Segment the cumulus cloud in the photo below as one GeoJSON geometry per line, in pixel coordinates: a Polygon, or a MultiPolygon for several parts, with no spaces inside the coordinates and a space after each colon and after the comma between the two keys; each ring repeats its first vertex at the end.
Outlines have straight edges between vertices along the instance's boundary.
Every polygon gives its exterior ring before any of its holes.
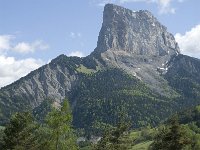
{"type": "Polygon", "coordinates": [[[173,15],[175,12],[175,7],[174,9],[171,5],[172,0],[156,0],[158,1],[154,1],[158,4],[159,9],[159,13],[162,14],[172,13],[173,15]]]}
{"type": "Polygon", "coordinates": [[[0,35],[0,53],[6,52],[5,51],[10,49],[10,41],[12,38],[12,36],[10,35],[0,35]]]}
{"type": "Polygon", "coordinates": [[[195,57],[200,58],[200,41],[199,43],[200,35],[200,24],[196,26],[189,31],[188,31],[184,34],[183,35],[179,33],[178,32],[175,36],[175,38],[178,43],[182,53],[187,55],[195,57]]]}
{"type": "Polygon", "coordinates": [[[80,51],[75,51],[71,52],[67,55],[69,56],[73,56],[84,57],[85,55],[80,51]]]}
{"type": "Polygon", "coordinates": [[[172,2],[175,1],[181,3],[185,1],[183,0],[96,0],[96,3],[97,1],[99,6],[103,6],[108,3],[113,3],[120,4],[137,2],[152,3],[156,4],[158,8],[160,14],[165,14],[170,13],[174,14],[176,10],[172,5],[172,2]]]}
{"type": "Polygon", "coordinates": [[[43,50],[48,48],[49,46],[42,41],[41,40],[37,40],[33,42],[27,43],[29,42],[20,42],[16,43],[15,39],[17,38],[13,35],[0,35],[0,87],[2,87],[11,83],[15,81],[21,77],[26,75],[31,71],[36,69],[43,65],[44,63],[42,60],[38,59],[31,58],[21,59],[16,59],[15,57],[11,57],[7,56],[8,53],[6,52],[12,52],[14,51],[20,53],[26,53],[33,52],[37,50],[43,50]]]}
{"type": "Polygon", "coordinates": [[[33,52],[37,50],[44,50],[49,48],[49,46],[42,41],[36,41],[32,43],[22,42],[19,43],[12,48],[14,51],[21,53],[26,53],[33,52]]]}
{"type": "Polygon", "coordinates": [[[18,43],[13,49],[14,50],[21,53],[29,52],[29,51],[33,52],[33,50],[30,44],[29,43],[21,42],[22,43],[18,43]]]}
{"type": "Polygon", "coordinates": [[[16,38],[15,37],[14,35],[0,35],[0,54],[5,53],[8,51],[15,51],[19,53],[26,53],[33,52],[37,50],[44,50],[49,48],[49,45],[45,43],[41,40],[37,40],[33,42],[29,43],[27,42],[22,42],[24,41],[14,44],[16,43],[12,40],[16,38]]]}
{"type": "Polygon", "coordinates": [[[43,65],[45,63],[42,60],[38,59],[29,58],[25,59],[17,60],[13,57],[9,57],[2,55],[0,55],[0,87],[6,86],[7,85],[17,80],[21,77],[26,75],[31,71],[36,69],[43,65]]]}

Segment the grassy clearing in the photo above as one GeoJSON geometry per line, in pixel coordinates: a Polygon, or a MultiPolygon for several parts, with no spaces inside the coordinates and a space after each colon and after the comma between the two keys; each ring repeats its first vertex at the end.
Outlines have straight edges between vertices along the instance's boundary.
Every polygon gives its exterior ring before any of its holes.
{"type": "Polygon", "coordinates": [[[97,71],[93,69],[89,69],[81,64],[76,70],[81,73],[88,74],[95,73],[97,71]]]}
{"type": "Polygon", "coordinates": [[[133,146],[131,150],[148,150],[148,148],[153,141],[146,141],[141,143],[140,143],[133,146]]]}

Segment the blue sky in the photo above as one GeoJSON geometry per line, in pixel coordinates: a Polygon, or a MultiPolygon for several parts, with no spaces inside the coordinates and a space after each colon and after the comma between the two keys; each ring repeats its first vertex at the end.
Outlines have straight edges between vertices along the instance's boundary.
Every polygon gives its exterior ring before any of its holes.
{"type": "Polygon", "coordinates": [[[142,9],[146,9],[150,11],[157,17],[159,21],[167,27],[169,32],[173,33],[179,43],[182,53],[200,58],[200,7],[200,0],[0,0],[0,87],[4,86],[18,79],[33,70],[48,62],[53,58],[61,54],[83,56],[90,54],[96,46],[99,31],[101,30],[103,7],[105,3],[114,3],[135,11],[142,9]]]}

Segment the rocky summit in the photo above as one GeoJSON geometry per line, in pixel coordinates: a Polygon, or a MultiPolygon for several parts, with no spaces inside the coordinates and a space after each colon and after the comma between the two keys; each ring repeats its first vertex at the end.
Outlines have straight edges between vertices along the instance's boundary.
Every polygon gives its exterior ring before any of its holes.
{"type": "Polygon", "coordinates": [[[11,84],[0,89],[0,124],[5,124],[10,116],[13,112],[22,111],[33,110],[35,115],[39,116],[48,99],[53,100],[57,106],[62,102],[64,98],[68,98],[72,107],[75,127],[79,128],[90,129],[94,123],[101,122],[114,125],[117,121],[117,117],[121,112],[133,120],[135,128],[147,125],[156,125],[171,114],[177,111],[200,103],[200,80],[198,76],[200,72],[200,60],[187,56],[181,54],[178,46],[173,35],[167,31],[167,28],[160,23],[148,10],[142,10],[134,12],[128,9],[112,4],[106,4],[104,10],[102,27],[100,31],[96,48],[89,56],[82,58],[61,55],[51,61],[51,62],[32,72],[26,76],[11,84]]]}
{"type": "Polygon", "coordinates": [[[167,28],[159,23],[157,19],[147,10],[142,10],[135,12],[125,8],[111,4],[107,4],[104,9],[102,27],[98,38],[97,47],[91,55],[98,63],[98,59],[102,60],[106,66],[110,66],[122,68],[126,70],[129,73],[135,76],[145,82],[149,86],[153,89],[160,94],[169,94],[170,90],[168,91],[162,88],[163,84],[167,86],[164,80],[160,79],[159,82],[157,79],[161,76],[157,73],[165,73],[167,70],[167,64],[172,57],[177,56],[180,52],[178,45],[174,37],[171,33],[167,32],[167,28]]]}
{"type": "Polygon", "coordinates": [[[137,55],[156,56],[160,56],[173,55],[179,53],[179,49],[178,45],[175,40],[173,35],[168,32],[166,27],[160,24],[154,16],[150,12],[146,10],[142,10],[135,12],[125,8],[111,4],[107,4],[104,9],[103,16],[103,22],[102,26],[97,43],[97,47],[94,52],[98,53],[102,53],[109,50],[120,53],[126,53],[134,56],[137,55]]]}

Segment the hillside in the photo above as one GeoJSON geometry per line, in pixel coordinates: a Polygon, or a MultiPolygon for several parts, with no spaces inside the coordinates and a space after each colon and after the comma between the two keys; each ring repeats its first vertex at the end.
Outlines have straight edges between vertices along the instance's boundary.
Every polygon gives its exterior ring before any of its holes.
{"type": "Polygon", "coordinates": [[[166,111],[170,114],[172,111],[170,103],[166,97],[162,97],[153,93],[143,82],[119,69],[108,69],[110,70],[100,71],[94,74],[89,75],[85,75],[80,79],[80,83],[76,87],[71,94],[70,100],[75,101],[74,116],[74,122],[77,127],[82,128],[86,128],[89,124],[89,128],[96,121],[102,122],[110,124],[116,124],[119,120],[119,116],[123,114],[133,121],[133,127],[145,126],[149,124],[156,125],[160,120],[159,118],[167,117],[165,113],[166,111]],[[161,108],[161,111],[155,111],[161,108]]]}
{"type": "Polygon", "coordinates": [[[179,48],[172,34],[168,32],[166,27],[161,24],[149,11],[143,10],[135,12],[125,8],[111,4],[107,4],[104,9],[102,27],[100,31],[96,49],[88,56],[83,58],[61,55],[51,61],[51,62],[32,72],[26,76],[11,84],[0,89],[0,125],[6,124],[13,113],[27,110],[34,111],[40,121],[42,121],[42,115],[47,113],[42,109],[49,105],[42,103],[49,98],[58,104],[62,103],[63,99],[68,98],[72,108],[74,121],[73,123],[76,128],[84,128],[87,132],[94,127],[95,124],[108,124],[115,125],[122,115],[132,121],[133,127],[136,128],[149,125],[155,126],[167,118],[172,114],[183,109],[200,104],[200,81],[199,77],[200,71],[200,60],[180,54],[179,48]]]}

